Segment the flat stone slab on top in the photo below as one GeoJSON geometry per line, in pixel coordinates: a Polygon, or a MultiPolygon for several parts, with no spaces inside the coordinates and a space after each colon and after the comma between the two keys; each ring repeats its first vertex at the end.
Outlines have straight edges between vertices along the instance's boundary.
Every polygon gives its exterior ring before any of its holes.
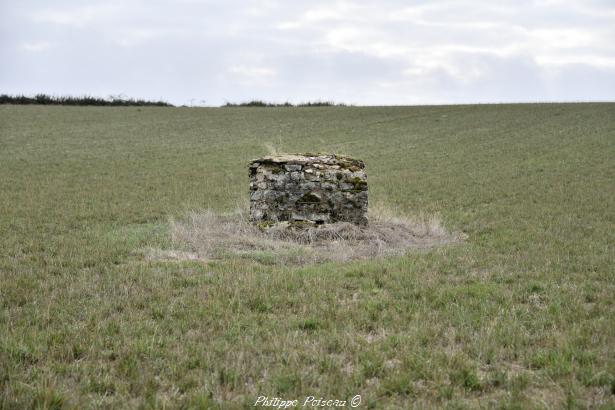
{"type": "Polygon", "coordinates": [[[250,174],[250,219],[254,222],[274,223],[283,221],[316,224],[339,222],[343,221],[363,225],[367,224],[368,192],[367,180],[364,161],[344,156],[329,154],[289,154],[265,157],[252,161],[249,166],[250,174]]]}

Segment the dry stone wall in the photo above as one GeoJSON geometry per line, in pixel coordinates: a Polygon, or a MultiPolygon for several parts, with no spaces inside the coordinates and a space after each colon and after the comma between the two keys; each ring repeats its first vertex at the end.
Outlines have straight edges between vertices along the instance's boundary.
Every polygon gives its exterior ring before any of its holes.
{"type": "Polygon", "coordinates": [[[250,218],[252,222],[271,223],[286,221],[293,223],[298,222],[312,224],[321,224],[343,221],[363,225],[367,224],[368,196],[367,178],[363,161],[339,155],[304,154],[306,155],[290,155],[270,156],[252,161],[249,166],[250,184],[250,218]]]}

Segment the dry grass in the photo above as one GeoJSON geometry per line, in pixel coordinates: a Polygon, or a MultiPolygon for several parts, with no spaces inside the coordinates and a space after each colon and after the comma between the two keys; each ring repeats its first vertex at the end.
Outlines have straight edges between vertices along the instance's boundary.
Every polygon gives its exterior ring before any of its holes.
{"type": "Polygon", "coordinates": [[[462,239],[462,235],[448,233],[436,216],[408,218],[397,217],[382,209],[378,209],[370,213],[370,223],[366,228],[349,223],[341,222],[317,226],[301,227],[294,227],[284,223],[277,224],[267,229],[262,229],[249,222],[247,212],[240,209],[232,213],[219,214],[210,210],[190,212],[184,219],[171,220],[170,227],[172,242],[184,251],[165,251],[153,250],[148,253],[148,258],[153,259],[181,260],[183,255],[188,255],[190,259],[200,259],[207,260],[234,257],[246,258],[269,264],[306,264],[330,261],[342,261],[400,255],[412,249],[425,249],[457,242],[462,239]]]}

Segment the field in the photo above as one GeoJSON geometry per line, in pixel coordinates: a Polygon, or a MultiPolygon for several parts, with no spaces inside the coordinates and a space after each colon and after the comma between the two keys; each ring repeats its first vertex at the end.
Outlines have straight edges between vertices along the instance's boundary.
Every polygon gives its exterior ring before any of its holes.
{"type": "Polygon", "coordinates": [[[454,408],[615,408],[615,103],[400,107],[214,108],[0,106],[0,409],[43,408],[251,408],[260,395],[304,402],[305,397],[346,400],[361,394],[361,408],[449,407],[454,408]],[[247,203],[247,161],[267,153],[268,146],[283,152],[322,151],[348,154],[366,160],[371,204],[405,215],[438,215],[448,230],[463,232],[468,237],[461,243],[384,259],[299,266],[284,266],[246,258],[228,258],[209,262],[148,260],[144,248],[170,249],[169,220],[196,210],[230,211],[247,203]]]}

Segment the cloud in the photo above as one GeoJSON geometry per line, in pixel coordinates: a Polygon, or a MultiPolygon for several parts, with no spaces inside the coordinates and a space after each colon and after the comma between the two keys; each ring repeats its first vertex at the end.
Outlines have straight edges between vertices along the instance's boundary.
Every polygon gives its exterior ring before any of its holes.
{"type": "Polygon", "coordinates": [[[6,92],[115,94],[119,93],[148,98],[162,98],[181,104],[196,98],[213,104],[252,98],[299,101],[310,99],[327,99],[363,104],[399,104],[598,99],[615,99],[615,29],[615,4],[609,0],[509,0],[487,3],[476,0],[385,0],[373,3],[347,0],[247,1],[181,0],[110,0],[106,2],[61,0],[51,3],[38,0],[5,3],[0,14],[0,58],[11,63],[0,67],[0,87],[6,92]]]}
{"type": "Polygon", "coordinates": [[[262,85],[271,83],[271,78],[275,76],[276,74],[275,70],[267,67],[241,66],[231,66],[228,71],[230,74],[238,83],[246,85],[262,85]]]}
{"type": "Polygon", "coordinates": [[[64,8],[44,8],[34,10],[30,15],[30,21],[37,23],[48,23],[60,25],[65,25],[79,27],[86,27],[91,24],[111,19],[121,14],[123,7],[119,5],[108,3],[106,4],[90,5],[78,7],[64,8]]]}
{"type": "Polygon", "coordinates": [[[28,52],[39,52],[44,51],[50,48],[51,44],[49,42],[45,41],[40,41],[36,42],[26,42],[21,44],[21,49],[22,49],[28,52]]]}

